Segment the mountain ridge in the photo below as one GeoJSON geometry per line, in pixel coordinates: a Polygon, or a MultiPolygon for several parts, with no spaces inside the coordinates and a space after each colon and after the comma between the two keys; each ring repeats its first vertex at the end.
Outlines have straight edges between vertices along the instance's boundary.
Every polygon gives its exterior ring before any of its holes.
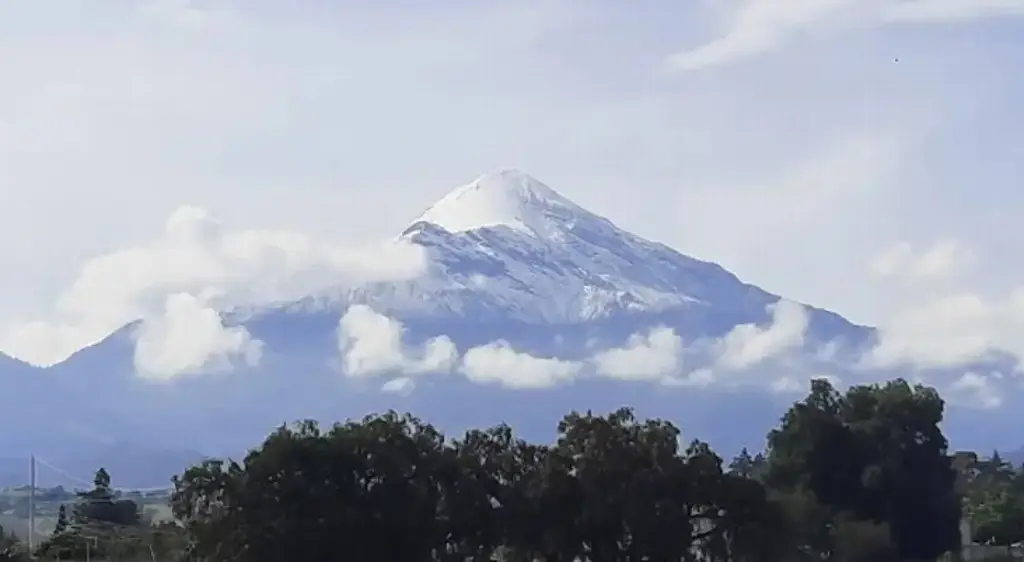
{"type": "Polygon", "coordinates": [[[453,314],[508,313],[519,320],[535,320],[545,323],[580,323],[622,312],[655,312],[701,305],[762,309],[780,298],[740,279],[717,263],[692,258],[668,246],[626,232],[607,219],[591,213],[528,174],[513,168],[485,175],[444,195],[409,225],[396,240],[418,244],[431,254],[427,274],[409,281],[379,283],[330,298],[311,296],[283,307],[299,310],[314,310],[321,307],[367,304],[406,318],[437,313],[439,305],[448,307],[440,312],[453,314]],[[485,309],[464,310],[466,298],[485,309]],[[714,294],[715,286],[732,289],[724,294],[714,294]]]}
{"type": "MultiPolygon", "coordinates": [[[[240,364],[231,372],[182,376],[162,382],[141,379],[133,370],[134,331],[144,320],[130,324],[54,366],[33,372],[47,375],[71,418],[82,426],[77,433],[56,431],[49,441],[57,448],[91,432],[125,444],[158,443],[167,449],[211,456],[242,451],[279,423],[300,419],[339,420],[386,408],[411,409],[449,430],[502,421],[529,429],[572,408],[610,409],[629,402],[642,414],[667,417],[718,439],[723,450],[758,447],[771,412],[778,412],[807,377],[859,375],[848,366],[877,340],[876,329],[851,323],[835,312],[793,302],[746,282],[714,262],[694,259],[664,244],[641,238],[586,210],[522,171],[507,170],[483,176],[448,193],[411,222],[393,242],[422,246],[427,256],[425,271],[409,280],[371,283],[221,314],[226,325],[244,328],[264,346],[259,364],[240,364]],[[404,359],[387,358],[374,373],[346,372],[344,318],[358,305],[369,306],[371,325],[358,353],[422,354],[426,343],[447,337],[454,354],[443,372],[403,373],[404,359]],[[682,348],[662,357],[662,363],[634,365],[654,370],[642,377],[599,374],[596,358],[651,348],[655,330],[666,330],[682,348]],[[554,364],[558,362],[573,375],[546,389],[503,386],[501,373],[554,364]],[[713,364],[724,348],[746,339],[759,339],[758,348],[729,367],[713,364]],[[733,429],[706,427],[730,407],[744,412],[733,429]],[[769,338],[782,303],[790,310],[787,329],[769,338]],[[405,394],[392,394],[385,387],[403,378],[414,383],[405,394]],[[708,369],[723,370],[722,389],[707,387],[708,369]],[[114,401],[74,403],[74,399],[94,393],[118,397],[114,401]],[[475,371],[487,357],[494,362],[487,376],[475,371]],[[775,356],[768,347],[785,344],[775,356]]],[[[31,407],[41,413],[49,406],[44,402],[31,407]]],[[[145,482],[146,473],[125,477],[145,482]]]]}

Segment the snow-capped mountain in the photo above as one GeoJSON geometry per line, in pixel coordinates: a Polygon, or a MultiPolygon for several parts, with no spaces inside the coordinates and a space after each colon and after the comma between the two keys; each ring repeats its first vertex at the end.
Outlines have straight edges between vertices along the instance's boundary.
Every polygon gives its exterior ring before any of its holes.
{"type": "Polygon", "coordinates": [[[587,322],[625,312],[657,312],[676,307],[720,305],[761,308],[774,299],[765,292],[742,283],[719,266],[689,258],[663,246],[629,234],[608,221],[581,208],[533,178],[519,171],[505,171],[485,176],[446,195],[409,226],[401,237],[427,248],[432,259],[429,273],[420,279],[386,287],[376,286],[357,292],[356,299],[408,314],[437,314],[439,305],[447,308],[446,312],[464,315],[485,312],[529,322],[568,323],[587,322]]]}
{"type": "MultiPolygon", "coordinates": [[[[623,231],[607,219],[587,211],[523,172],[511,170],[485,175],[439,199],[393,240],[422,247],[427,257],[425,270],[411,279],[327,290],[289,302],[223,312],[228,323],[244,328],[263,345],[261,362],[238,366],[234,371],[154,383],[134,375],[132,325],[48,369],[0,365],[0,375],[17,387],[27,371],[49,394],[34,390],[10,402],[11,411],[43,416],[52,406],[61,408],[60,424],[41,424],[45,437],[27,433],[0,442],[15,455],[46,445],[48,451],[80,460],[85,475],[96,457],[74,451],[91,449],[89,435],[101,435],[105,451],[122,444],[136,460],[138,445],[219,455],[239,453],[279,423],[303,418],[342,419],[388,408],[411,411],[452,431],[505,421],[533,436],[549,435],[558,417],[571,409],[607,410],[629,403],[642,414],[666,417],[727,451],[746,445],[758,448],[765,431],[811,375],[844,376],[849,360],[874,342],[876,332],[827,311],[787,301],[743,281],[716,264],[691,258],[666,246],[623,231]],[[357,308],[370,323],[365,334],[347,334],[346,316],[357,308]],[[723,384],[708,387],[720,370],[723,384]]],[[[182,467],[168,465],[165,475],[154,468],[126,468],[121,478],[150,485],[182,467]]],[[[183,458],[152,452],[153,458],[183,458]]]]}
{"type": "Polygon", "coordinates": [[[646,240],[616,227],[610,220],[585,210],[530,175],[517,170],[506,170],[483,176],[448,193],[411,223],[396,240],[424,246],[430,259],[426,274],[403,282],[376,283],[339,294],[314,295],[285,307],[290,310],[315,310],[358,303],[371,305],[374,309],[406,319],[451,317],[523,322],[530,324],[583,324],[631,314],[653,315],[670,311],[705,317],[710,310],[720,315],[738,315],[748,321],[765,318],[765,308],[780,298],[744,282],[717,264],[694,259],[657,242],[646,240]]]}

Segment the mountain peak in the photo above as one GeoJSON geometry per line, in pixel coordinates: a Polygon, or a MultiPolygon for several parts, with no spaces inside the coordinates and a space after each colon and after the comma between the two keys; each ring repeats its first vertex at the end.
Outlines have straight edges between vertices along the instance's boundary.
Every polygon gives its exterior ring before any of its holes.
{"type": "Polygon", "coordinates": [[[453,233],[463,232],[492,227],[506,227],[515,231],[537,237],[548,238],[570,229],[581,219],[593,216],[548,186],[524,172],[512,168],[483,175],[469,184],[457,188],[443,197],[415,220],[413,224],[423,222],[431,224],[453,233]]]}

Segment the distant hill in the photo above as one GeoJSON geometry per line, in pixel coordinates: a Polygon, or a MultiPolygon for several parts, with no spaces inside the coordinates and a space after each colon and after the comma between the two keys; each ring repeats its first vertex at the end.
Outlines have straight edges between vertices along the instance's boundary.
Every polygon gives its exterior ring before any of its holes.
{"type": "MultiPolygon", "coordinates": [[[[135,335],[147,320],[136,321],[56,365],[42,370],[14,360],[0,360],[0,424],[17,430],[0,434],[0,456],[26,458],[16,462],[0,461],[0,485],[27,484],[27,456],[34,453],[62,471],[45,473],[46,485],[76,486],[103,465],[119,487],[153,487],[208,455],[240,457],[280,423],[302,419],[341,420],[387,409],[410,411],[450,432],[507,422],[531,439],[549,439],[559,418],[572,409],[606,411],[630,404],[639,415],[665,417],[678,423],[686,435],[706,439],[726,454],[742,447],[761,448],[765,432],[814,376],[830,376],[848,382],[916,375],[908,369],[867,371],[857,361],[877,340],[877,332],[821,308],[796,303],[744,281],[714,262],[700,260],[621,229],[521,171],[508,170],[484,176],[447,194],[404,229],[392,243],[420,249],[427,258],[422,274],[402,281],[338,286],[292,301],[221,310],[222,322],[261,344],[260,360],[219,366],[221,371],[152,382],[137,376],[134,366],[135,335]]],[[[1008,414],[975,412],[963,417],[953,403],[945,429],[958,448],[985,448],[1000,429],[1019,425],[1008,414]]],[[[948,385],[963,371],[932,371],[928,380],[948,385]]]]}

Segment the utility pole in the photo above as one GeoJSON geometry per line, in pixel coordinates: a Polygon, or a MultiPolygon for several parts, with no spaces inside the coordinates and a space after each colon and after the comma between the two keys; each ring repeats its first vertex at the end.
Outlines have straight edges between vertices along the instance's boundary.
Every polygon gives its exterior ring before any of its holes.
{"type": "Polygon", "coordinates": [[[29,554],[31,558],[35,558],[35,534],[36,530],[35,523],[35,515],[36,511],[35,506],[36,480],[36,460],[34,454],[30,456],[30,475],[29,506],[29,519],[28,540],[29,554]]]}

